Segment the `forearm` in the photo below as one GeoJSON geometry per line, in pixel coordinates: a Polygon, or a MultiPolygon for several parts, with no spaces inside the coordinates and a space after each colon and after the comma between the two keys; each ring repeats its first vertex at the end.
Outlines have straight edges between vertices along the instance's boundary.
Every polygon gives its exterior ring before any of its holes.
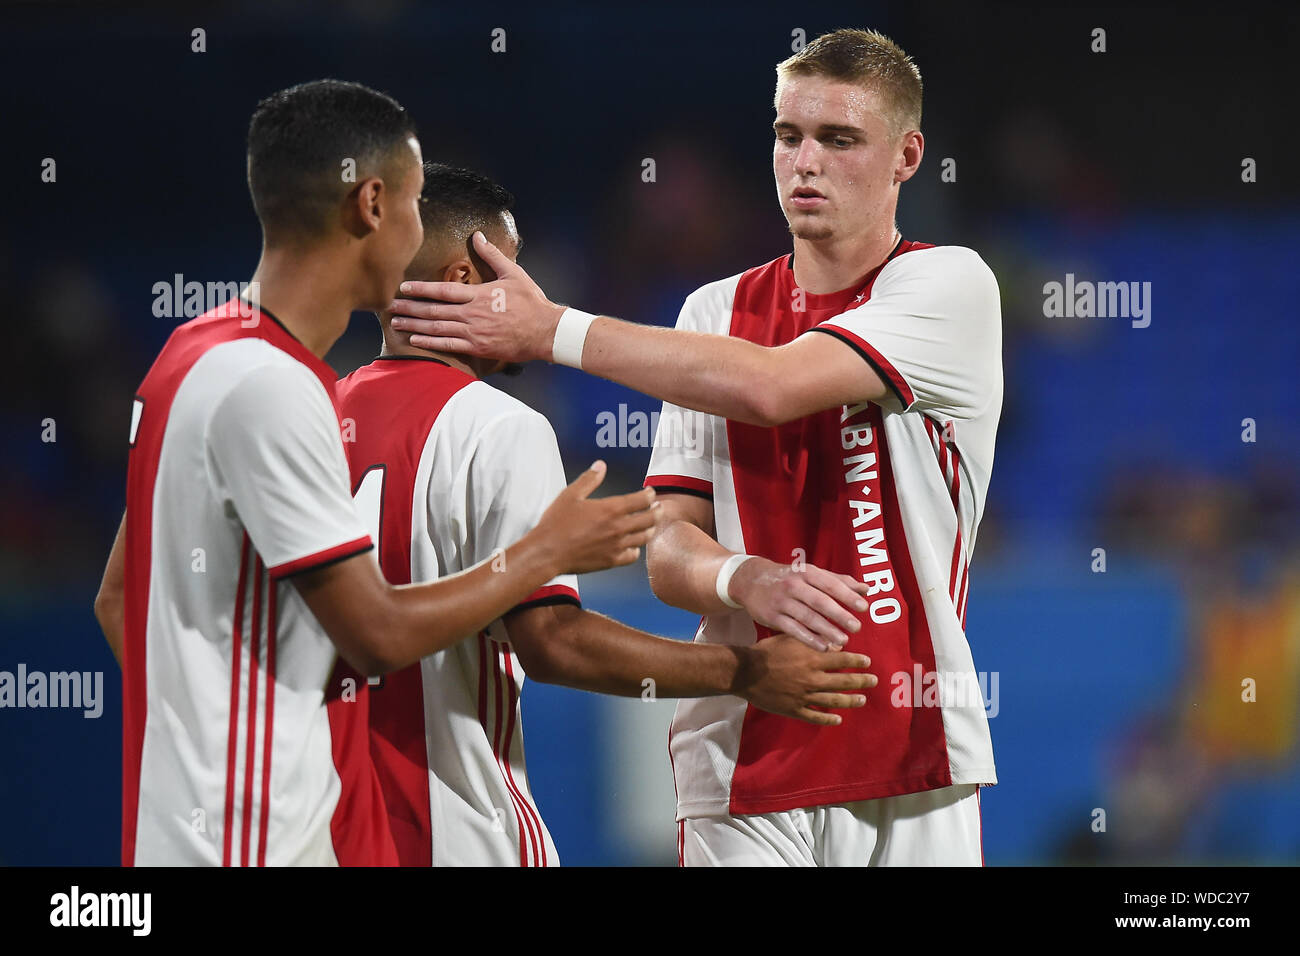
{"type": "Polygon", "coordinates": [[[665,603],[700,615],[726,612],[731,610],[716,594],[716,580],[723,563],[733,554],[701,528],[687,521],[674,521],[658,532],[647,548],[647,565],[649,580],[654,594],[665,603]]]}
{"type": "Polygon", "coordinates": [[[550,547],[533,532],[503,553],[468,570],[427,583],[397,586],[387,584],[367,554],[294,579],[306,602],[349,663],[367,675],[376,675],[404,667],[454,644],[482,628],[511,609],[561,571],[550,547]]]}
{"type": "Polygon", "coordinates": [[[760,425],[770,424],[768,406],[772,391],[779,383],[774,372],[774,350],[738,338],[639,325],[600,315],[588,329],[582,356],[583,370],[669,402],[736,421],[760,425]]]}
{"type": "Polygon", "coordinates": [[[546,644],[528,660],[514,631],[511,638],[524,660],[530,677],[541,682],[561,685],[597,693],[630,697],[644,696],[648,690],[655,697],[684,698],[733,693],[745,684],[745,667],[750,649],[720,645],[695,644],[658,637],[590,611],[583,610],[557,620],[548,633],[531,637],[536,642],[546,644]]]}

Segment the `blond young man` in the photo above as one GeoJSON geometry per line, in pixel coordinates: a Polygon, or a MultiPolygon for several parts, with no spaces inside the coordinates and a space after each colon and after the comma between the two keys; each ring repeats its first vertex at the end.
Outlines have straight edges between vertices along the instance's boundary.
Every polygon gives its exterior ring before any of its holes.
{"type": "Polygon", "coordinates": [[[687,298],[675,330],[638,326],[556,305],[519,269],[483,240],[475,241],[500,278],[473,288],[436,283],[404,284],[393,325],[419,346],[519,361],[544,359],[571,365],[664,399],[666,412],[691,415],[708,440],[703,457],[688,457],[658,439],[646,482],[661,492],[660,530],[647,555],[652,584],[661,600],[703,614],[696,641],[742,644],[765,639],[776,629],[869,655],[883,686],[836,728],[816,728],[760,713],[731,697],[682,702],[675,717],[670,747],[677,781],[680,859],[684,865],[979,865],[982,861],[978,787],[996,782],[990,734],[965,629],[968,571],[989,482],[1002,396],[1000,303],[995,278],[970,249],[905,241],[894,223],[900,189],[918,170],[923,152],[920,71],[896,44],[874,31],[840,30],[823,36],[777,67],[773,162],[778,195],[793,238],[793,254],[701,288],[687,298]],[[834,605],[805,568],[855,575],[868,585],[868,609],[854,614],[834,605]]]}

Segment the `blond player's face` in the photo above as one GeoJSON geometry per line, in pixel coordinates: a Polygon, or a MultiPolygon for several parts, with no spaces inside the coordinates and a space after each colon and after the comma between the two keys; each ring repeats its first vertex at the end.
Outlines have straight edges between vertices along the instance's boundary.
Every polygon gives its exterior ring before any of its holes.
{"type": "Polygon", "coordinates": [[[860,86],[816,76],[796,76],[780,80],[777,90],[773,167],[779,198],[793,236],[808,240],[841,239],[892,227],[897,170],[902,156],[902,139],[891,132],[878,94],[860,86]]]}

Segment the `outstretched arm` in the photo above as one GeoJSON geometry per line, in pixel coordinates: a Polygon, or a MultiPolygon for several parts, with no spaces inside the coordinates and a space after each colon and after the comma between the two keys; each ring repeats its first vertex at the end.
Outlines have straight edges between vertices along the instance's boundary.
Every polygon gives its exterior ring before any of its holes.
{"type": "Polygon", "coordinates": [[[388,585],[371,555],[364,554],[293,577],[298,590],[343,657],[360,672],[371,676],[403,667],[451,645],[496,619],[547,581],[562,573],[582,573],[630,563],[639,557],[641,546],[653,535],[652,490],[595,500],[588,497],[604,477],[603,463],[597,463],[562,492],[532,531],[506,550],[502,564],[485,561],[468,570],[429,583],[400,586],[388,585]]]}
{"type": "Polygon", "coordinates": [[[838,725],[842,718],[825,710],[864,706],[866,698],[855,692],[876,686],[876,676],[861,672],[871,663],[864,655],[841,652],[818,653],[783,635],[746,647],[681,642],[652,635],[590,611],[566,605],[529,608],[507,615],[506,624],[511,643],[528,675],[537,681],[619,696],[643,696],[648,689],[655,697],[674,698],[735,694],[768,711],[822,725],[838,725]]]}
{"type": "MultiPolygon", "coordinates": [[[[830,335],[803,335],[787,345],[769,348],[736,338],[638,325],[600,315],[590,325],[580,355],[583,370],[676,404],[750,424],[772,426],[833,407],[885,398],[888,388],[874,369],[850,346],[830,335]]],[[[401,284],[404,297],[392,303],[393,329],[412,333],[411,342],[416,347],[516,361],[555,360],[553,345],[564,307],[550,301],[524,270],[476,232],[476,249],[497,273],[497,281],[476,285],[412,281],[401,284]]]]}

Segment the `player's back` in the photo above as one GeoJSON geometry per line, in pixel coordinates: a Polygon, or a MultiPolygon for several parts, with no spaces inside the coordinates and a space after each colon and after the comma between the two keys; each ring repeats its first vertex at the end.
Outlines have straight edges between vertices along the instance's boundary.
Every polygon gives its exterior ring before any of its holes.
{"type": "Polygon", "coordinates": [[[123,864],[210,865],[371,864],[396,862],[366,741],[366,694],[363,680],[355,702],[325,699],[338,662],[336,649],[288,578],[371,547],[350,499],[329,369],[265,311],[230,306],[188,322],[173,333],[141,385],[133,408],[127,499],[124,677],[123,864]]]}
{"type": "MultiPolygon", "coordinates": [[[[357,507],[378,539],[381,565],[390,583],[422,582],[469,568],[482,561],[504,561],[504,549],[527,533],[564,483],[553,432],[543,416],[502,392],[431,357],[383,356],[339,382],[337,390],[357,507]]],[[[500,618],[482,631],[411,667],[389,675],[371,694],[372,747],[402,865],[556,865],[557,852],[531,797],[525,768],[519,697],[525,675],[500,618]]],[[[576,579],[566,575],[537,590],[518,607],[577,600],[576,579]]]]}

